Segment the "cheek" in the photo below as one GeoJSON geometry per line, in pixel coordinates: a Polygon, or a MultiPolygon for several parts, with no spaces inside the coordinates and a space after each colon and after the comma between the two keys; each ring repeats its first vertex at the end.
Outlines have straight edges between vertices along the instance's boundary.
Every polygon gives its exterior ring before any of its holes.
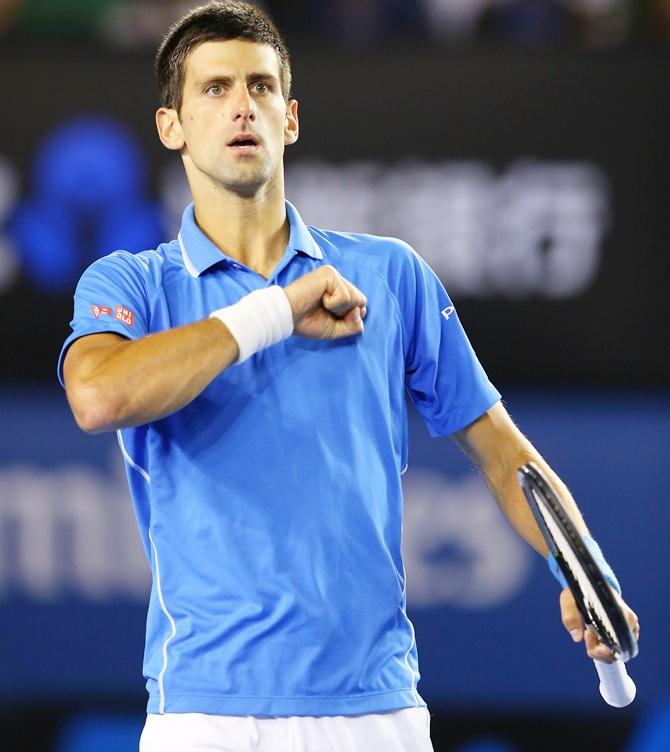
{"type": "Polygon", "coordinates": [[[185,140],[189,143],[192,149],[200,150],[208,148],[214,141],[215,128],[211,118],[205,113],[192,112],[183,120],[182,129],[185,140]]]}

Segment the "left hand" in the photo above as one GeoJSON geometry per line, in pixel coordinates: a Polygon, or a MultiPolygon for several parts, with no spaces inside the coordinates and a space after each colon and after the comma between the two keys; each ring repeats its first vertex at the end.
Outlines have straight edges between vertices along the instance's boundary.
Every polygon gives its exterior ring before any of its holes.
{"type": "MultiPolygon", "coordinates": [[[[561,616],[563,624],[575,643],[584,640],[587,654],[590,658],[608,663],[614,662],[614,657],[611,651],[602,643],[598,639],[592,631],[584,628],[584,622],[570,590],[566,588],[561,592],[560,599],[561,616]]],[[[639,640],[639,624],[638,617],[622,599],[618,597],[622,609],[626,619],[632,630],[635,637],[639,640]]]]}

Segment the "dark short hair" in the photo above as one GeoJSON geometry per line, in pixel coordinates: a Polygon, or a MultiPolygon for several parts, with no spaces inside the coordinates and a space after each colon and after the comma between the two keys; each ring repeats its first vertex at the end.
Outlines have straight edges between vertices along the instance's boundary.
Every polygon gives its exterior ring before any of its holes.
{"type": "Polygon", "coordinates": [[[161,106],[180,110],[185,76],[185,61],[192,50],[203,42],[222,40],[241,39],[269,45],[275,49],[279,59],[280,81],[282,92],[287,102],[290,96],[291,73],[289,52],[280,33],[268,15],[255,6],[240,0],[224,0],[209,2],[190,11],[171,27],[161,43],[155,58],[155,71],[158,81],[161,106]]]}

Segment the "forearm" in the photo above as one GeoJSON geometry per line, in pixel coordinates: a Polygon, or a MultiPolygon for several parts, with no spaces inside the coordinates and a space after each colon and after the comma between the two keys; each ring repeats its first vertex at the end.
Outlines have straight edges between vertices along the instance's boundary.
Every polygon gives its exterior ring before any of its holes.
{"type": "Polygon", "coordinates": [[[487,484],[498,505],[517,532],[545,558],[548,552],[548,548],[522,491],[516,473],[517,468],[527,462],[532,461],[537,465],[558,493],[565,507],[581,533],[586,534],[588,530],[581,514],[571,494],[565,485],[532,445],[528,442],[527,448],[508,469],[504,476],[499,478],[495,476],[495,482],[484,473],[487,484]]]}
{"type": "Polygon", "coordinates": [[[500,508],[517,532],[542,555],[546,556],[548,550],[519,484],[516,472],[520,466],[531,461],[537,465],[557,491],[580,532],[589,533],[578,507],[568,489],[528,440],[514,424],[502,405],[497,405],[456,438],[459,445],[481,470],[488,487],[500,508]]]}
{"type": "Polygon", "coordinates": [[[212,380],[236,360],[238,353],[237,343],[223,324],[216,319],[208,319],[147,336],[135,341],[119,342],[88,349],[81,357],[76,374],[69,375],[65,363],[65,379],[69,401],[80,427],[89,432],[95,433],[144,424],[164,417],[182,408],[199,395],[212,380]]]}
{"type": "Polygon", "coordinates": [[[102,333],[80,338],[71,347],[64,362],[64,377],[69,401],[76,419],[82,429],[95,433],[144,424],[167,416],[187,405],[218,375],[239,358],[243,361],[257,351],[280,341],[291,333],[319,339],[337,339],[362,333],[367,300],[363,294],[327,264],[290,283],[280,295],[275,286],[250,293],[235,304],[215,311],[208,319],[129,342],[114,334],[102,333]]]}
{"type": "MultiPolygon", "coordinates": [[[[470,425],[454,435],[456,442],[468,456],[481,470],[491,492],[504,514],[519,534],[545,558],[548,550],[516,477],[518,468],[527,462],[534,462],[539,468],[557,492],[580,533],[585,534],[589,533],[581,514],[569,491],[532,445],[516,427],[502,404],[498,403],[470,425]]],[[[563,624],[576,642],[585,639],[588,653],[594,659],[612,661],[612,655],[608,648],[598,643],[598,638],[589,631],[585,633],[582,617],[569,590],[565,588],[561,594],[561,607],[563,624]]],[[[637,616],[622,602],[625,614],[635,634],[639,635],[637,616]]]]}

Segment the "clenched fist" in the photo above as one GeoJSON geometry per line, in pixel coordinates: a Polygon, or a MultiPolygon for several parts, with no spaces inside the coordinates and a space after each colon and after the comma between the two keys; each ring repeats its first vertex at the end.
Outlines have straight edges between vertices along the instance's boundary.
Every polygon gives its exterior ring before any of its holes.
{"type": "Polygon", "coordinates": [[[293,312],[295,334],[315,339],[335,339],[362,333],[364,329],[363,319],[366,314],[367,298],[352,284],[339,274],[335,268],[329,265],[324,265],[300,278],[284,288],[293,312]]]}

